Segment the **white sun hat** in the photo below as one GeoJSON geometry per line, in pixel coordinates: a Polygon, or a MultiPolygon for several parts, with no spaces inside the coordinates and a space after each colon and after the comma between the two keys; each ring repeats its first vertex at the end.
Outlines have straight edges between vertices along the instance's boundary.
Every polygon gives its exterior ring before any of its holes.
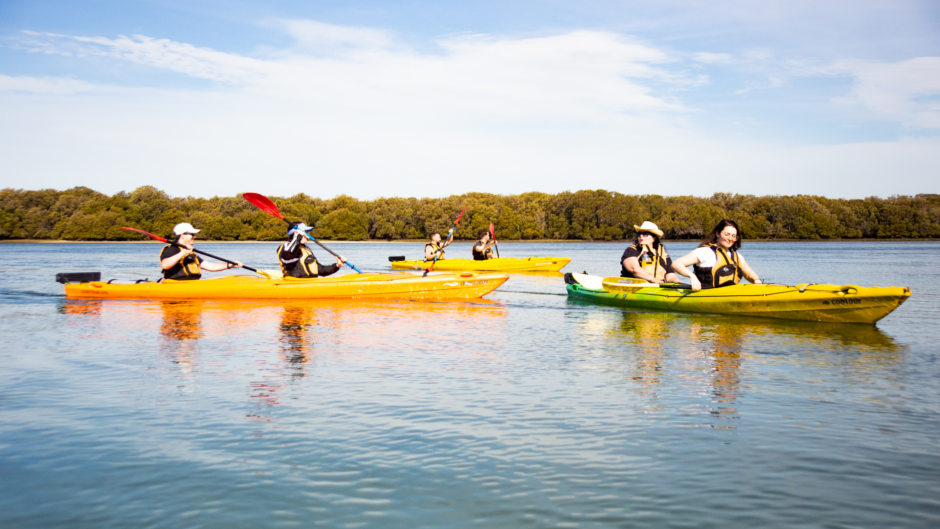
{"type": "Polygon", "coordinates": [[[645,221],[639,226],[634,225],[635,231],[639,232],[643,231],[655,234],[656,235],[661,238],[664,234],[658,227],[656,224],[650,221],[645,221]]]}

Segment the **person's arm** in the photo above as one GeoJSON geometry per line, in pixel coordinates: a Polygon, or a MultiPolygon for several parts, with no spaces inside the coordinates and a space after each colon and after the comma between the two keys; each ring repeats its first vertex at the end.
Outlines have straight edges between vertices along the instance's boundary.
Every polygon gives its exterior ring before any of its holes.
{"type": "Polygon", "coordinates": [[[222,262],[216,262],[200,261],[200,268],[203,270],[216,272],[226,270],[232,268],[237,268],[243,266],[241,262],[237,261],[233,264],[222,262]]]}
{"type": "Polygon", "coordinates": [[[753,269],[749,266],[744,258],[738,253],[738,259],[741,271],[743,276],[751,282],[757,284],[761,284],[762,281],[753,269]]]}
{"type": "Polygon", "coordinates": [[[163,271],[168,270],[180,262],[180,261],[193,252],[193,248],[181,245],[179,246],[169,246],[165,252],[171,249],[177,249],[176,253],[172,254],[167,257],[161,257],[161,267],[163,271]]]}
{"type": "Polygon", "coordinates": [[[622,263],[625,269],[632,274],[634,277],[655,283],[661,283],[662,280],[647,272],[641,267],[637,256],[630,256],[623,259],[622,263]]]}
{"type": "Polygon", "coordinates": [[[674,262],[672,266],[674,272],[681,276],[688,277],[692,290],[695,291],[701,290],[701,284],[695,274],[690,272],[688,268],[689,267],[700,263],[699,257],[693,251],[681,257],[674,262]]]}

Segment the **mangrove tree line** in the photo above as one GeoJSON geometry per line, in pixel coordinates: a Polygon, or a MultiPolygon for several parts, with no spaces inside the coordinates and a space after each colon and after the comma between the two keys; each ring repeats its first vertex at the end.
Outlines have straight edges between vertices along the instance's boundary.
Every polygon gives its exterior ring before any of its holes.
{"type": "MultiPolygon", "coordinates": [[[[385,198],[363,201],[345,195],[325,200],[300,194],[289,197],[271,197],[288,219],[303,221],[314,227],[317,238],[337,240],[393,240],[424,239],[431,231],[445,232],[461,209],[467,208],[456,235],[458,239],[474,239],[477,231],[494,222],[499,239],[566,239],[600,241],[633,238],[633,225],[649,219],[664,229],[666,239],[701,239],[720,218],[736,219],[744,236],[751,239],[940,238],[940,194],[858,199],[834,199],[817,196],[759,196],[719,193],[707,198],[688,196],[629,195],[603,190],[583,190],[553,194],[535,192],[513,195],[471,193],[443,198],[385,198]]],[[[39,239],[81,241],[140,240],[142,235],[120,229],[125,225],[166,236],[176,222],[187,221],[200,228],[202,240],[278,240],[285,235],[285,223],[263,212],[238,196],[209,198],[173,197],[154,187],[146,186],[109,196],[83,186],[64,190],[0,189],[0,239],[39,239]]]]}

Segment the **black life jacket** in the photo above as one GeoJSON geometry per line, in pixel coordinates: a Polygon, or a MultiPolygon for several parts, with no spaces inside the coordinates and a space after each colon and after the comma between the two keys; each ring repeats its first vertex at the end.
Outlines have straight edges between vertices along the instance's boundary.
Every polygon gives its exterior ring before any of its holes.
{"type": "MultiPolygon", "coordinates": [[[[201,260],[194,251],[182,259],[176,264],[167,270],[163,270],[163,275],[165,279],[183,280],[195,280],[201,278],[201,260]]],[[[173,248],[177,250],[177,253],[182,251],[182,249],[168,243],[161,251],[161,257],[167,248],[173,248]]]]}
{"type": "Polygon", "coordinates": [[[485,260],[493,258],[493,254],[492,247],[487,247],[483,252],[477,249],[478,244],[474,244],[472,248],[472,255],[474,260],[485,260]]]}
{"type": "MultiPolygon", "coordinates": [[[[646,245],[639,246],[636,242],[631,246],[640,252],[637,258],[642,269],[657,279],[664,279],[665,275],[671,271],[668,268],[667,254],[664,245],[660,244],[656,249],[646,245]]],[[[621,261],[621,277],[635,277],[632,273],[625,268],[621,261]]]]}
{"type": "Polygon", "coordinates": [[[717,263],[712,267],[702,267],[698,265],[693,265],[693,271],[701,283],[702,288],[711,288],[731,285],[739,283],[741,279],[741,271],[737,253],[733,250],[726,251],[715,243],[708,246],[716,255],[717,263]]]}
{"type": "Polygon", "coordinates": [[[313,253],[309,248],[302,244],[298,245],[293,253],[287,254],[288,258],[281,254],[286,243],[282,243],[277,249],[278,258],[283,276],[287,277],[306,278],[319,276],[319,268],[318,263],[313,253]]]}

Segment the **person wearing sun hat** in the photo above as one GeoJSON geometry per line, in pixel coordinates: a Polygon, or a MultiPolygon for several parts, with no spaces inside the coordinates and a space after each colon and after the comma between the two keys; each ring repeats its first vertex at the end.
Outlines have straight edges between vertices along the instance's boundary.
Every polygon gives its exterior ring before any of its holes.
{"type": "Polygon", "coordinates": [[[193,247],[195,236],[200,230],[193,227],[190,223],[184,222],[175,225],[173,229],[173,240],[162,249],[160,256],[161,267],[163,272],[164,279],[185,280],[201,279],[201,270],[212,271],[220,271],[232,268],[241,267],[242,263],[236,261],[234,265],[228,263],[203,261],[195,252],[193,247]]]}
{"type": "Polygon", "coordinates": [[[633,243],[626,248],[621,258],[621,277],[627,277],[640,279],[655,283],[670,282],[678,282],[678,277],[672,270],[672,261],[661,241],[664,234],[654,222],[644,221],[640,226],[634,225],[636,236],[633,243]]]}

